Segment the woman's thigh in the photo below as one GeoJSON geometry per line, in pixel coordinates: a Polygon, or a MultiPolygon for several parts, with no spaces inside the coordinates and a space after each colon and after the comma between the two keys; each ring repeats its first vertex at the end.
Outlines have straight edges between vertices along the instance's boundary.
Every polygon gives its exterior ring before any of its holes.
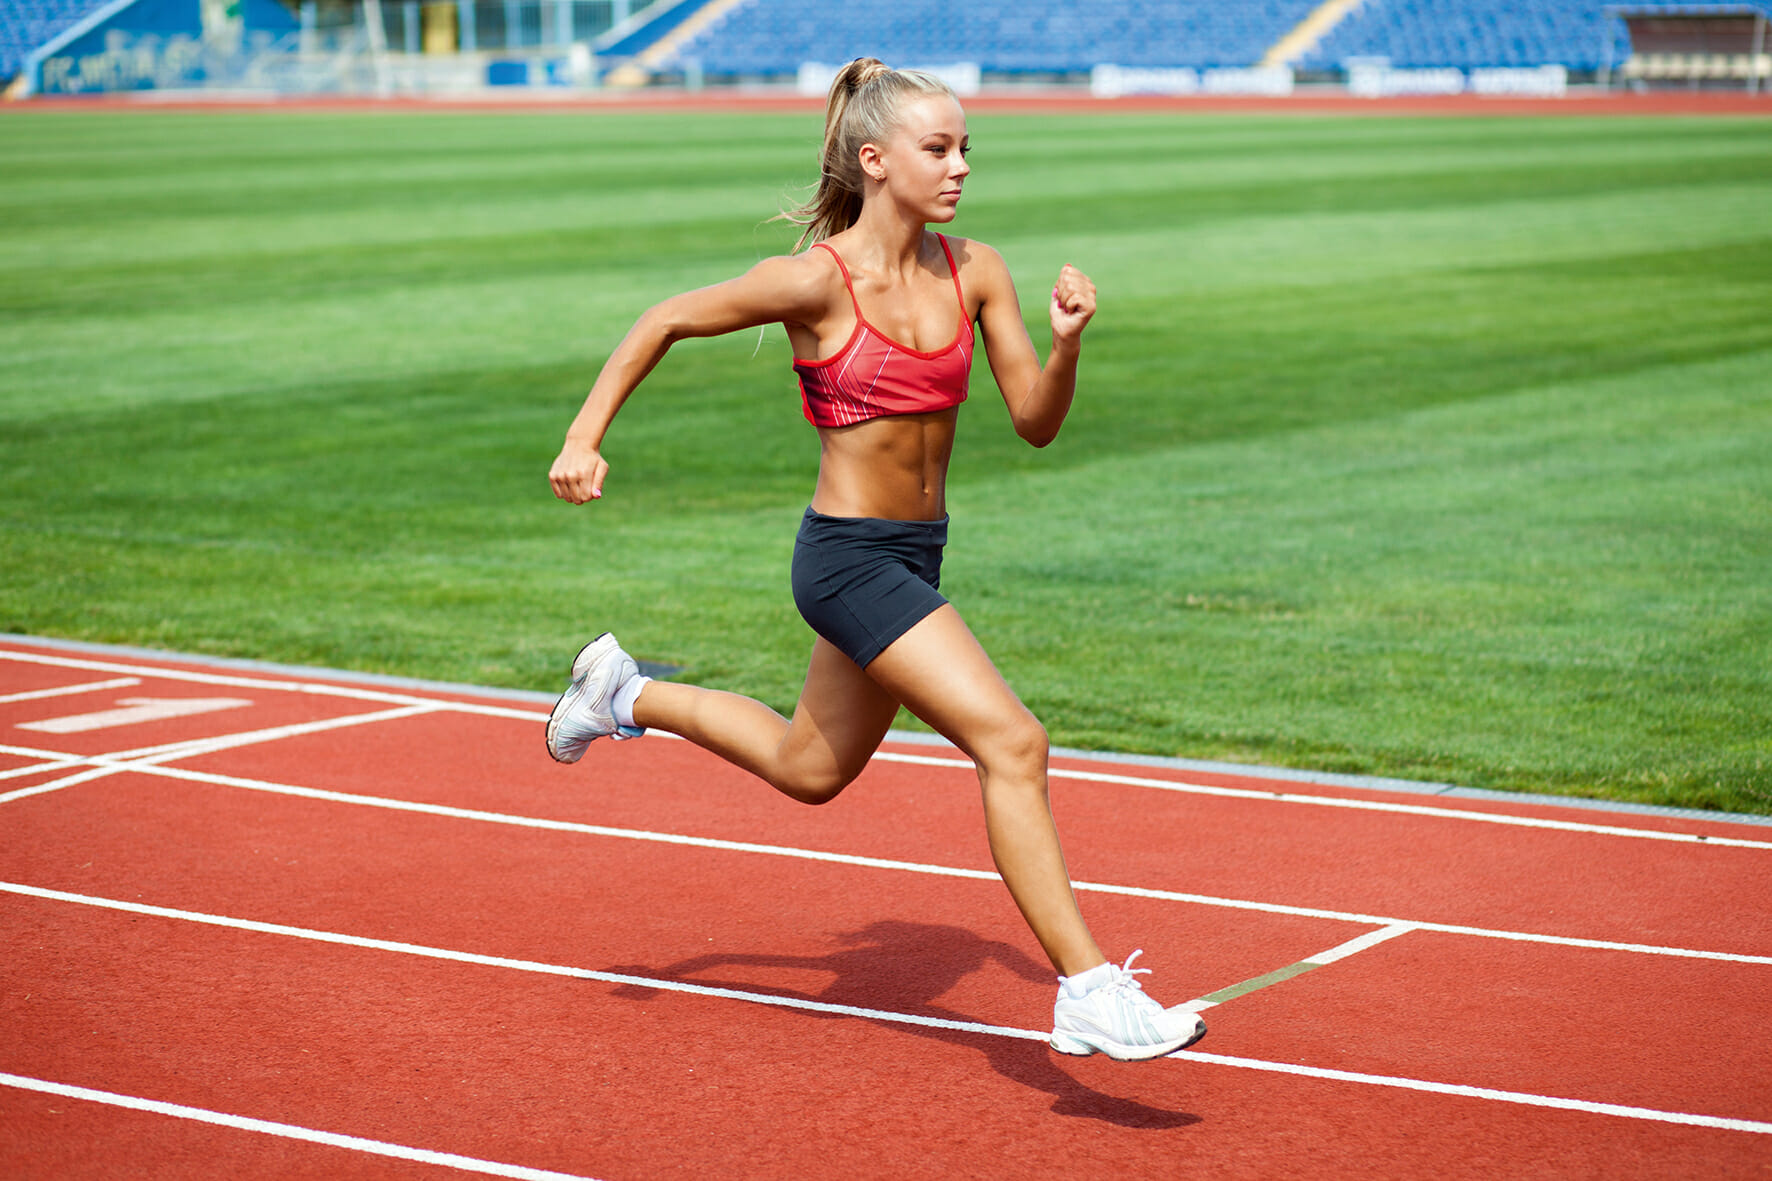
{"type": "Polygon", "coordinates": [[[816,638],[806,680],[783,743],[783,755],[811,776],[829,780],[840,787],[858,775],[883,740],[898,712],[899,702],[891,693],[828,641],[816,638]]]}
{"type": "Polygon", "coordinates": [[[1002,676],[956,609],[948,603],[935,610],[888,647],[869,666],[867,675],[892,697],[982,765],[992,756],[1045,759],[1045,732],[1002,676]]]}

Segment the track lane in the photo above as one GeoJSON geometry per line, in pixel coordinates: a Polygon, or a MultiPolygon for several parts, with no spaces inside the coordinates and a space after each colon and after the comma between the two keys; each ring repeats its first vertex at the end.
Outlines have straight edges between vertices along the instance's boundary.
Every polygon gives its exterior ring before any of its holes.
{"type": "MultiPolygon", "coordinates": [[[[40,810],[54,822],[23,828],[25,854],[0,853],[0,876],[41,886],[64,880],[80,893],[500,956],[751,989],[799,993],[834,1003],[898,1012],[952,1014],[988,1024],[1040,1028],[1051,980],[998,882],[900,875],[893,871],[520,830],[411,813],[385,815],[313,801],[185,784],[106,783],[40,810]],[[89,834],[121,833],[107,844],[89,834]]],[[[1215,1051],[1515,1090],[1506,1046],[1585,1046],[1582,1060],[1552,1051],[1537,1093],[1678,1110],[1716,1091],[1717,1063],[1764,1049],[1754,1023],[1673,1019],[1678,1036],[1649,1040],[1611,1013],[1660,1010],[1665,994],[1639,995],[1623,984],[1643,974],[1613,970],[1588,980],[1596,962],[1652,956],[1512,946],[1468,958],[1556,965],[1537,991],[1518,987],[1519,973],[1448,975],[1442,965],[1460,958],[1414,952],[1430,936],[1451,945],[1495,942],[1414,932],[1272,991],[1285,998],[1314,996],[1320,988],[1347,989],[1355,1009],[1372,993],[1402,987],[1420,1021],[1384,1031],[1394,1063],[1342,1058],[1346,1012],[1329,1021],[1307,1005],[1267,1024],[1300,1048],[1245,1047],[1241,1014],[1261,1008],[1245,997],[1212,1012],[1215,1051]],[[1434,1013],[1458,1009],[1466,980],[1514,982],[1505,1011],[1473,1025],[1513,1030],[1502,1047],[1484,1036],[1449,1042],[1435,1032],[1434,1013]],[[1544,1013],[1574,977],[1584,1007],[1547,1027],[1544,1013]],[[1611,1088],[1652,1076],[1665,1080],[1660,1090],[1626,1098],[1611,1088]],[[1368,969],[1397,957],[1408,966],[1394,977],[1368,969]]],[[[1152,945],[1157,995],[1175,1004],[1305,958],[1360,933],[1343,923],[1217,910],[1144,899],[1090,896],[1087,905],[1100,934],[1152,945]],[[1158,956],[1185,947],[1186,962],[1158,956]]],[[[1743,984],[1772,978],[1763,965],[1717,965],[1711,976],[1743,984]]],[[[1749,1094],[1732,1113],[1753,1119],[1766,1106],[1749,1094]]],[[[1657,979],[1693,979],[1683,962],[1657,979]]]]}
{"type": "Polygon", "coordinates": [[[744,1176],[1074,1175],[1075,1168],[1150,1169],[1155,1158],[1221,1161],[1220,1176],[1271,1176],[1306,1154],[1318,1176],[1370,1175],[1376,1150],[1400,1171],[1433,1160],[1443,1176],[1490,1176],[1523,1151],[1610,1176],[1714,1175],[1756,1167],[1765,1137],[1270,1075],[1182,1061],[1134,1066],[1057,1059],[1037,1044],[755,1009],[734,1023],[729,1002],[674,994],[640,995],[605,985],[501,973],[172,923],[83,911],[74,923],[47,902],[5,907],[7,936],[31,951],[7,973],[61,982],[34,1009],[31,1038],[7,1049],[3,1068],[19,1074],[102,1074],[110,1087],[160,1099],[517,1163],[615,1177],[686,1171],[744,1176]]]}
{"type": "MultiPolygon", "coordinates": [[[[1737,900],[1756,893],[1772,897],[1772,850],[1683,845],[1592,834],[1474,824],[1432,816],[1319,809],[1263,800],[1220,799],[1131,786],[1055,780],[1051,789],[1073,879],[1441,923],[1755,954],[1772,952],[1772,929],[1741,921],[1737,900]]],[[[536,763],[534,727],[517,720],[429,716],[403,720],[359,734],[326,735],[187,760],[181,766],[273,780],[292,762],[302,768],[302,784],[349,792],[365,790],[365,764],[381,769],[366,790],[398,798],[579,822],[991,870],[975,778],[968,768],[874,762],[839,800],[816,810],[797,805],[682,742],[654,739],[597,746],[575,767],[536,763]],[[447,769],[423,754],[439,748],[463,752],[447,769]]],[[[1772,836],[1749,825],[1711,825],[1725,831],[1772,836]]],[[[1578,809],[1536,809],[1584,819],[1578,809]]]]}
{"type": "MultiPolygon", "coordinates": [[[[1010,1022],[1033,994],[1043,1010],[1051,984],[1034,985],[1014,955],[1037,959],[999,883],[964,879],[920,879],[901,873],[798,861],[758,872],[746,864],[758,855],[652,846],[534,830],[467,835],[465,830],[490,826],[451,818],[406,815],[124,773],[33,799],[1,805],[7,824],[26,823],[21,840],[0,846],[0,865],[61,880],[74,890],[104,882],[125,892],[199,895],[208,890],[215,902],[270,905],[302,914],[383,926],[393,914],[413,932],[480,938],[491,932],[511,945],[585,947],[585,931],[617,932],[636,941],[663,931],[661,945],[677,955],[663,966],[679,976],[768,991],[876,999],[944,1013],[1004,1013],[1010,1022]],[[581,893],[596,921],[577,926],[557,905],[587,866],[607,872],[581,893]],[[774,922],[730,928],[723,920],[745,918],[749,887],[761,880],[774,922]],[[879,921],[883,910],[909,930],[855,942],[866,926],[840,927],[835,918],[879,921]],[[730,931],[745,938],[707,950],[710,898],[720,938],[730,931]],[[983,931],[1011,949],[993,958],[977,954],[983,931]],[[543,888],[514,896],[511,883],[534,881],[543,888]],[[265,839],[283,842],[267,871],[265,839]],[[671,914],[699,930],[671,931],[671,914]],[[454,903],[466,899],[472,921],[463,920],[454,903]],[[808,891],[803,881],[835,883],[808,891]],[[884,873],[891,880],[883,894],[877,881],[884,873]]],[[[1125,1091],[1084,1085],[1106,1065],[1099,1061],[1054,1060],[1041,1047],[1022,1045],[1023,1055],[979,1045],[975,1033],[910,1034],[870,1021],[853,1022],[883,1035],[913,1036],[941,1047],[946,1069],[977,1074],[981,1060],[1024,1101],[1030,1088],[1048,1103],[1023,1133],[1049,1135],[1054,1111],[1095,1134],[1103,1127],[1169,1137],[1189,1133],[1173,1150],[1204,1148],[1219,1163],[1236,1162],[1221,1175],[1272,1175],[1302,1143],[1287,1141],[1297,1116],[1268,1106],[1272,1126],[1242,1127],[1237,1143],[1200,1132],[1204,1124],[1222,1130],[1240,1116],[1222,1106],[1226,1096],[1249,1094],[1246,1082],[1225,1081],[1250,1071],[1213,1064],[1213,1057],[1290,1044],[1294,1054],[1270,1054],[1274,1060],[1298,1059],[1307,1048],[1352,1070],[1404,1072],[1409,1066],[1472,1067],[1475,1074],[1507,1075],[1519,1049],[1477,1041],[1476,1048],[1448,1054],[1443,1014],[1454,1011],[1476,1023],[1527,1021],[1521,1043],[1535,1049],[1528,1065],[1542,1069],[1547,1083],[1563,1082],[1604,1103],[1609,1089],[1679,1098],[1698,1086],[1701,1099],[1672,1106],[1702,1111],[1705,1096],[1744,1096],[1740,1111],[1763,1109],[1763,1096],[1751,1088],[1751,1047],[1766,1040],[1755,1025],[1725,1020],[1715,1034],[1733,1040],[1719,1050],[1705,1044],[1704,1014],[1733,1001],[1744,1020],[1767,1010],[1761,967],[1705,964],[1695,974],[1689,961],[1656,961],[1653,969],[1601,972],[1605,1007],[1662,1013],[1676,1003],[1682,1010],[1667,1027],[1692,1053],[1646,1057],[1648,1043],[1632,1043],[1622,1032],[1629,1027],[1596,1025],[1595,1004],[1560,1004],[1560,998],[1595,986],[1583,977],[1570,986],[1569,957],[1620,955],[1506,944],[1439,935],[1456,953],[1413,951],[1401,967],[1383,957],[1424,947],[1428,932],[1413,932],[1308,975],[1228,1003],[1211,1015],[1215,1031],[1198,1060],[1134,1068],[1110,1067],[1106,1080],[1149,1084],[1150,1100],[1125,1091]],[[1325,1017],[1370,1018],[1375,1000],[1402,1032],[1382,1031],[1369,1042],[1346,1038],[1346,1025],[1325,1017]],[[1509,982],[1474,1001],[1464,991],[1471,977],[1509,982]],[[1174,1077],[1188,1078],[1188,1094],[1212,1101],[1192,1107],[1177,1103],[1174,1077]],[[1588,1064],[1559,1062],[1559,1046],[1579,1046],[1592,1056],[1588,1064]],[[1151,1071],[1186,1071],[1158,1083],[1151,1071]],[[1702,1076],[1708,1049],[1711,1078],[1702,1076]],[[954,1055],[963,1046],[971,1066],[954,1055]],[[1246,1159],[1260,1166],[1239,1172],[1246,1159]]],[[[636,827],[707,829],[711,835],[753,834],[769,844],[804,837],[811,847],[904,849],[906,859],[931,860],[930,851],[946,852],[967,869],[986,867],[972,774],[964,768],[876,764],[850,794],[831,808],[811,810],[788,804],[742,776],[720,779],[717,766],[685,744],[656,740],[593,748],[598,764],[564,769],[542,762],[531,711],[487,703],[470,705],[475,714],[401,718],[344,732],[287,738],[177,761],[177,765],[241,770],[266,764],[278,777],[312,783],[336,774],[340,788],[485,807],[498,802],[513,812],[556,812],[608,825],[618,815],[636,827]]],[[[1346,1142],[1365,1144],[1367,1167],[1381,1144],[1387,1161],[1405,1159],[1414,1145],[1445,1155],[1432,1171],[1443,1173],[1458,1151],[1437,1135],[1447,1126],[1503,1133],[1507,1144],[1486,1160],[1499,1167],[1513,1146],[1539,1145],[1542,1160],[1565,1160],[1577,1171],[1593,1171],[1623,1150],[1628,1168],[1608,1168],[1613,1175],[1746,1175],[1754,1151],[1738,1144],[1763,1137],[1701,1129],[1675,1128],[1652,1134],[1593,1129],[1632,1121],[1567,1112],[1479,1114],[1496,1103],[1444,1095],[1406,1098],[1398,1109],[1394,1094],[1378,1106],[1342,1095],[1348,1083],[1271,1078],[1261,1083],[1253,1111],[1275,1097],[1333,1105],[1374,1121],[1358,1135],[1341,1134],[1346,1142]],[[1386,1110],[1410,1112],[1420,1103],[1435,1132],[1423,1138],[1414,1126],[1381,1126],[1386,1110]],[[1570,1118],[1600,1121],[1596,1124],[1557,1124],[1570,1118]]],[[[1153,944],[1149,961],[1164,950],[1159,979],[1215,977],[1191,991],[1202,992],[1278,968],[1358,934],[1345,923],[1269,914],[1224,911],[1173,902],[1085,895],[1084,904],[1103,939],[1153,944]],[[1187,949],[1179,963],[1171,948],[1187,949]]],[[[1347,818],[1372,814],[1340,813],[1329,823],[1310,817],[1308,834],[1288,833],[1284,822],[1245,826],[1251,844],[1233,856],[1219,856],[1225,830],[1213,824],[1188,831],[1190,840],[1159,850],[1182,863],[1151,862],[1157,872],[1197,873],[1202,863],[1229,877],[1230,866],[1289,840],[1318,856],[1311,888],[1334,890],[1373,870],[1369,861],[1337,865],[1337,847],[1359,849],[1359,838],[1335,834],[1347,818]]],[[[1054,788],[1061,807],[1075,809],[1077,819],[1063,821],[1079,879],[1076,827],[1126,828],[1129,805],[1136,828],[1154,809],[1160,822],[1198,820],[1203,807],[1291,812],[1298,828],[1299,807],[1251,800],[1231,801],[1129,786],[1062,782],[1054,788]],[[1172,797],[1153,809],[1152,797],[1172,797]]],[[[739,1003],[626,987],[610,993],[611,1010],[641,1005],[669,1030],[700,1029],[701,1006],[739,1003]]],[[[1517,863],[1522,872],[1574,856],[1597,837],[1590,833],[1536,833],[1547,842],[1517,863]]],[[[873,1079],[852,1085],[894,1108],[874,1122],[915,1138],[914,1086],[904,1095],[870,1091],[873,1079]]],[[[1484,882],[1468,867],[1453,866],[1452,883],[1432,904],[1443,914],[1474,903],[1457,894],[1474,883],[1503,896],[1521,884],[1484,882]]],[[[1636,929],[1654,934],[1705,934],[1719,924],[1653,911],[1634,920],[1636,929]]],[[[776,1012],[754,1026],[762,1037],[795,1040],[793,1021],[825,1027],[834,1019],[776,1012]]],[[[1567,912],[1581,918],[1593,900],[1559,895],[1570,885],[1552,882],[1529,900],[1541,906],[1577,903],[1567,912]]],[[[1491,825],[1394,814],[1384,818],[1408,839],[1409,826],[1460,824],[1470,835],[1491,825]]],[[[1337,1149],[1310,1157],[1324,1175],[1356,1175],[1354,1158],[1343,1159],[1337,1149]]],[[[868,1132],[843,1145],[864,1174],[880,1159],[866,1144],[868,1132]]],[[[1713,858],[1697,879],[1701,896],[1738,863],[1713,858]]],[[[131,981],[135,969],[120,961],[95,973],[94,986],[131,981]]],[[[255,1047],[250,1003],[238,1000],[239,1045],[255,1047]]],[[[202,957],[191,957],[183,986],[195,997],[205,989],[202,957]]],[[[901,1055],[898,1043],[887,1040],[853,1052],[876,1060],[901,1055]]],[[[1115,1150],[1101,1157],[1104,1167],[1136,1168],[1140,1153],[1115,1150]]],[[[1767,941],[1737,921],[1734,928],[1743,945],[1763,952],[1767,941]]],[[[987,1124],[997,1116],[1001,1102],[971,1109],[974,1124],[987,1124]]],[[[726,1088],[743,1088],[742,1060],[733,1056],[726,1088]]],[[[20,900],[0,897],[0,922],[12,922],[20,900]]],[[[232,957],[222,956],[224,984],[240,975],[232,957]]],[[[86,921],[63,917],[46,925],[63,932],[86,921]]],[[[1468,838],[1479,851],[1497,837],[1487,832],[1468,838]]],[[[126,1007],[120,998],[93,1009],[120,1014],[126,1007]]],[[[7,999],[15,995],[14,978],[0,971],[7,999]]],[[[1466,1148],[1452,1176],[1466,1163],[1484,1157],[1466,1148]]],[[[1037,1161],[1053,1157],[1028,1156],[1030,1175],[1042,1175],[1037,1161]]],[[[1613,839],[1609,846],[1671,846],[1613,839]]],[[[176,944],[186,936],[160,934],[158,945],[176,944]]],[[[1622,874],[1606,888],[1629,887],[1631,874],[1622,874]]],[[[262,988],[271,997],[281,988],[273,975],[262,988]]],[[[22,1100],[0,1093],[0,1111],[22,1100]]],[[[1060,1136],[1067,1154],[1075,1149],[1074,1136],[1060,1136]]],[[[299,1011],[311,1003],[305,992],[293,1002],[299,1011]]],[[[1659,861],[1655,852],[1644,865],[1691,864],[1659,861]]],[[[164,924],[172,920],[137,918],[135,923],[164,924]]],[[[896,1175],[919,1175],[913,1162],[896,1175]]],[[[740,1025],[753,1028],[750,1005],[740,1025]]],[[[1551,808],[1589,820],[1594,814],[1551,808]]],[[[304,964],[306,956],[291,953],[290,964],[304,964]]],[[[1127,864],[1119,850],[1106,860],[1127,864]]],[[[1164,986],[1164,1000],[1181,999],[1164,986]]],[[[528,981],[506,987],[527,992],[528,981]]],[[[829,1155],[807,1157],[814,1167],[829,1155]]],[[[76,952],[63,965],[82,962],[76,952]]],[[[1270,864],[1267,891],[1276,879],[1270,864]]]]}

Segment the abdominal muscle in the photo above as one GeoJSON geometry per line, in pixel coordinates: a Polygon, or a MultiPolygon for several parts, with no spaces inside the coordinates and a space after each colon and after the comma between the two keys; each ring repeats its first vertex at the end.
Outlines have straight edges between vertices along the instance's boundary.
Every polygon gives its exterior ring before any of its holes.
{"type": "Polygon", "coordinates": [[[817,485],[811,507],[826,516],[928,521],[946,516],[945,483],[958,412],[957,407],[925,414],[885,416],[847,427],[820,428],[821,460],[817,485]]]}

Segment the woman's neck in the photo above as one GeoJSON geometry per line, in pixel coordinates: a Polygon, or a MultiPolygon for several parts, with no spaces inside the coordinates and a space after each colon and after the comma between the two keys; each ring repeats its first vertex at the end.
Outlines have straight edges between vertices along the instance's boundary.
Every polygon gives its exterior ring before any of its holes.
{"type": "Polygon", "coordinates": [[[890,271],[909,273],[919,266],[926,230],[924,222],[897,214],[889,202],[876,200],[864,204],[861,215],[850,231],[861,262],[890,271]]]}

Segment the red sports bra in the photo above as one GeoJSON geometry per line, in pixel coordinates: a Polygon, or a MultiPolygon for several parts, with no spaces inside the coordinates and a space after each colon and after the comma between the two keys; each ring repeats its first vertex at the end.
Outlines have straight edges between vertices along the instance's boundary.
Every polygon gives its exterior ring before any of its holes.
{"type": "Polygon", "coordinates": [[[840,268],[855,311],[856,325],[849,339],[835,355],[824,360],[795,360],[793,366],[800,380],[805,417],[817,427],[847,426],[883,416],[940,411],[965,401],[975,338],[954,260],[945,236],[937,234],[948,262],[960,308],[959,324],[953,342],[931,353],[911,349],[888,338],[865,319],[856,300],[850,274],[836,250],[825,243],[815,244],[828,250],[840,268]]]}

